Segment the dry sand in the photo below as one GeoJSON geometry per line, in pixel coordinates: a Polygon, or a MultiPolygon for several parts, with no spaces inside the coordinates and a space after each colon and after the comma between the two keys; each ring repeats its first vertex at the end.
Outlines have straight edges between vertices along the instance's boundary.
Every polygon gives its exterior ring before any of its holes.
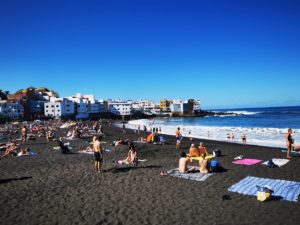
{"type": "MultiPolygon", "coordinates": [[[[29,148],[38,153],[37,157],[23,157],[7,158],[0,160],[0,224],[6,225],[13,224],[22,224],[26,225],[37,224],[93,224],[207,224],[279,224],[286,225],[299,223],[300,202],[277,201],[261,202],[257,201],[255,196],[247,196],[229,192],[227,188],[249,175],[267,178],[283,179],[300,182],[300,176],[299,167],[300,157],[295,157],[285,166],[278,168],[269,168],[259,164],[251,166],[236,165],[232,163],[233,158],[238,155],[265,160],[272,158],[285,158],[285,154],[281,153],[279,149],[255,146],[251,146],[203,140],[209,151],[218,148],[222,149],[223,156],[217,159],[227,171],[213,175],[204,182],[193,181],[158,175],[163,170],[173,169],[178,166],[179,151],[175,149],[175,138],[165,136],[170,145],[135,144],[141,159],[147,159],[146,163],[142,162],[138,168],[132,168],[128,166],[116,167],[112,160],[125,159],[128,149],[125,145],[117,149],[109,146],[110,141],[115,140],[120,137],[136,140],[138,136],[131,131],[123,135],[121,129],[115,128],[106,128],[105,148],[113,149],[113,153],[105,154],[104,171],[100,174],[95,174],[93,168],[94,159],[92,155],[84,155],[80,154],[64,155],[53,149],[55,142],[47,143],[44,138],[29,142],[29,148]],[[223,200],[222,195],[228,195],[231,200],[223,200]]],[[[71,140],[72,151],[88,146],[87,140],[71,140]]],[[[186,150],[190,147],[190,141],[185,138],[181,146],[186,150]]]]}

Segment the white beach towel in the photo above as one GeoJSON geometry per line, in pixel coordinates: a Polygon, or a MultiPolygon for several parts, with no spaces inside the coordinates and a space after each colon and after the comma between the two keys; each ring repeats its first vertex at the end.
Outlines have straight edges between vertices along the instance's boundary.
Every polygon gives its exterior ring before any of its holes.
{"type": "MultiPolygon", "coordinates": [[[[190,180],[199,181],[204,181],[210,177],[211,176],[215,174],[213,173],[211,173],[203,174],[199,172],[191,173],[180,173],[178,168],[175,168],[175,169],[167,171],[168,175],[172,176],[173,177],[181,178],[190,180]]],[[[196,171],[198,169],[199,171],[199,167],[195,167],[196,171]]],[[[188,168],[191,168],[189,165],[188,168]]]]}
{"type": "MultiPolygon", "coordinates": [[[[279,167],[280,167],[288,163],[290,161],[288,159],[284,159],[274,158],[272,159],[273,163],[279,167]]],[[[268,161],[266,161],[262,163],[264,165],[268,165],[268,161]]]]}

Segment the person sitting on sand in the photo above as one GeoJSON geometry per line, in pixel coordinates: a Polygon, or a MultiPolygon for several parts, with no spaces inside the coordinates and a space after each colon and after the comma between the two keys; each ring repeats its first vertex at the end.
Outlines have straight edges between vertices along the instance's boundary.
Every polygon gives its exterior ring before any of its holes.
{"type": "Polygon", "coordinates": [[[194,145],[196,144],[191,144],[191,146],[189,152],[189,156],[192,157],[199,157],[199,149],[194,145]]]}
{"type": "Polygon", "coordinates": [[[138,155],[135,147],[133,143],[131,141],[129,144],[129,150],[127,156],[128,157],[124,160],[120,160],[119,159],[118,164],[131,164],[135,167],[139,166],[138,165],[138,155]]]}
{"type": "Polygon", "coordinates": [[[208,170],[208,160],[206,159],[206,155],[204,152],[200,157],[199,161],[200,173],[206,173],[210,172],[208,170]]]}
{"type": "Polygon", "coordinates": [[[207,148],[203,146],[203,142],[200,142],[199,149],[199,154],[200,156],[205,153],[207,156],[208,154],[208,153],[206,149],[207,148]]]}
{"type": "Polygon", "coordinates": [[[287,158],[291,158],[291,153],[292,147],[295,151],[299,151],[300,150],[300,146],[295,145],[294,143],[294,139],[292,138],[292,134],[293,132],[291,128],[289,128],[285,138],[286,142],[287,150],[288,148],[287,154],[287,158]]]}
{"type": "Polygon", "coordinates": [[[61,137],[58,142],[60,149],[62,154],[67,154],[71,153],[71,151],[67,145],[66,147],[62,141],[62,137],[61,137]]]}
{"type": "Polygon", "coordinates": [[[53,130],[49,130],[46,135],[46,140],[49,141],[53,141],[54,135],[54,134],[53,130]]]}
{"type": "Polygon", "coordinates": [[[179,165],[179,172],[182,173],[188,173],[195,172],[195,168],[193,167],[189,169],[188,170],[187,164],[192,162],[192,158],[191,160],[189,156],[187,156],[185,152],[183,152],[180,154],[179,165]]]}

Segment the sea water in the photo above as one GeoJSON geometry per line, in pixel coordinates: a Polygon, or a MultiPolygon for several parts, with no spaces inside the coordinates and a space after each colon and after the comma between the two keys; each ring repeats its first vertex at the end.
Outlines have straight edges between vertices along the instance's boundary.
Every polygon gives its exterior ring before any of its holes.
{"type": "Polygon", "coordinates": [[[130,120],[126,126],[127,128],[136,129],[139,124],[142,130],[144,125],[147,127],[148,131],[154,127],[160,127],[163,134],[175,135],[176,128],[181,127],[181,132],[184,137],[188,137],[242,143],[241,135],[245,134],[247,138],[247,144],[275,147],[285,147],[285,136],[288,128],[293,128],[293,136],[296,145],[300,145],[300,106],[295,107],[283,107],[261,108],[226,109],[218,110],[212,110],[210,111],[221,112],[235,113],[239,115],[225,115],[201,117],[168,117],[164,118],[158,117],[152,119],[130,120]],[[228,139],[228,136],[234,136],[234,138],[228,139]]]}

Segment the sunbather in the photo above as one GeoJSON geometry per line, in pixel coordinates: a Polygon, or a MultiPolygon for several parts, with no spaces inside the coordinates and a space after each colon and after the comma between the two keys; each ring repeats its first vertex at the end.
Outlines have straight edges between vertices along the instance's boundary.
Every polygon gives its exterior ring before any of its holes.
{"type": "Polygon", "coordinates": [[[203,146],[203,142],[200,142],[199,149],[199,154],[200,156],[205,153],[207,156],[208,154],[208,153],[206,149],[207,148],[203,146]]]}
{"type": "Polygon", "coordinates": [[[200,157],[199,161],[200,173],[206,173],[210,172],[208,170],[208,160],[206,159],[206,155],[204,152],[200,157]]]}
{"type": "Polygon", "coordinates": [[[21,151],[16,155],[21,156],[30,156],[30,149],[28,148],[25,148],[21,149],[21,151]]]}
{"type": "Polygon", "coordinates": [[[61,152],[61,153],[66,154],[72,153],[71,152],[71,151],[67,145],[66,147],[62,141],[62,138],[60,138],[58,142],[61,152]]]}
{"type": "Polygon", "coordinates": [[[189,152],[189,156],[192,157],[199,157],[199,149],[194,145],[196,144],[191,144],[191,146],[189,152]]]}
{"type": "Polygon", "coordinates": [[[134,145],[132,144],[134,143],[130,143],[129,146],[129,150],[127,156],[128,157],[124,160],[120,160],[119,159],[118,164],[131,164],[135,167],[139,166],[138,165],[138,155],[134,145]]]}
{"type": "Polygon", "coordinates": [[[86,149],[79,150],[79,152],[94,152],[92,148],[91,147],[87,147],[86,149]]]}
{"type": "Polygon", "coordinates": [[[14,143],[9,143],[6,148],[5,154],[0,158],[9,157],[11,157],[17,155],[17,150],[18,148],[16,144],[14,143]]]}
{"type": "Polygon", "coordinates": [[[182,157],[179,160],[179,172],[182,173],[186,173],[195,172],[195,168],[193,167],[189,169],[188,170],[187,164],[192,162],[192,159],[188,156],[187,156],[185,152],[182,152],[180,156],[182,157]]]}

